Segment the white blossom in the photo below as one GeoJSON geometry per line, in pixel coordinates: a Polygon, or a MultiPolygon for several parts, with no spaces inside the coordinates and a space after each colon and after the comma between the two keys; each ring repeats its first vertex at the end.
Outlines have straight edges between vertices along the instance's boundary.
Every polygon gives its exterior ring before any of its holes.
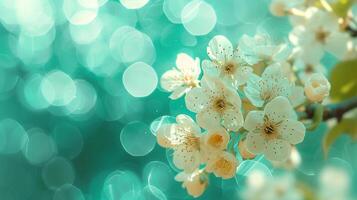
{"type": "Polygon", "coordinates": [[[197,113],[196,118],[197,122],[202,128],[209,129],[214,129],[222,125],[227,129],[233,131],[237,131],[243,124],[243,118],[241,110],[241,100],[239,96],[236,91],[231,88],[226,86],[218,77],[214,77],[204,76],[201,81],[201,87],[194,88],[187,94],[185,98],[186,106],[190,111],[197,113]]]}
{"type": "Polygon", "coordinates": [[[247,83],[247,85],[244,89],[245,94],[254,106],[258,107],[262,107],[266,103],[278,96],[290,97],[291,93],[292,85],[288,79],[283,73],[280,65],[275,64],[270,66],[265,69],[261,77],[255,75],[251,75],[247,83]]]}
{"type": "Polygon", "coordinates": [[[188,55],[184,53],[181,53],[177,55],[176,63],[176,67],[168,71],[163,74],[160,81],[162,88],[169,92],[173,92],[170,96],[171,99],[178,99],[186,93],[191,89],[198,86],[199,81],[198,81],[201,71],[198,58],[193,59],[188,55]]]}
{"type": "Polygon", "coordinates": [[[346,53],[347,49],[347,44],[349,37],[347,33],[341,31],[339,25],[337,17],[330,13],[321,10],[314,7],[310,7],[306,12],[305,16],[306,20],[304,24],[299,25],[295,26],[293,30],[289,36],[291,42],[299,48],[301,49],[298,56],[306,62],[318,62],[323,56],[326,51],[331,53],[339,58],[343,57],[346,53]]]}
{"type": "Polygon", "coordinates": [[[259,33],[252,37],[247,35],[243,35],[239,41],[238,47],[241,54],[244,58],[249,64],[254,65],[261,63],[265,65],[273,64],[273,63],[285,61],[291,53],[291,49],[288,44],[284,43],[277,45],[273,43],[268,35],[263,33],[259,33]]]}
{"type": "Polygon", "coordinates": [[[329,82],[323,74],[319,73],[314,73],[306,80],[304,89],[305,91],[305,93],[308,99],[313,102],[322,102],[329,94],[331,86],[329,82]]]}
{"type": "Polygon", "coordinates": [[[220,177],[224,179],[228,179],[233,177],[234,176],[235,176],[236,169],[238,165],[238,162],[235,156],[231,153],[224,151],[219,152],[221,153],[211,155],[211,157],[207,162],[206,171],[208,172],[212,172],[216,175],[214,176],[220,177]]]}
{"type": "Polygon", "coordinates": [[[191,172],[198,168],[201,162],[201,136],[201,132],[200,128],[189,116],[181,114],[176,117],[176,124],[166,124],[160,127],[157,132],[157,140],[160,145],[166,148],[171,148],[174,150],[173,157],[173,162],[177,168],[181,169],[187,172],[191,172]]]}
{"type": "Polygon", "coordinates": [[[279,96],[275,98],[266,105],[263,111],[250,111],[246,117],[246,120],[244,124],[244,128],[249,131],[246,137],[246,145],[248,151],[254,154],[264,154],[266,158],[272,161],[283,161],[287,160],[291,152],[292,145],[300,143],[303,141],[305,134],[305,126],[300,122],[296,120],[297,116],[290,103],[286,97],[279,96]]]}
{"type": "Polygon", "coordinates": [[[236,88],[241,85],[245,84],[248,78],[249,74],[251,74],[253,70],[243,59],[239,54],[238,50],[234,49],[230,41],[224,36],[218,35],[211,39],[208,45],[207,49],[207,53],[211,60],[204,60],[202,63],[202,67],[205,73],[211,75],[217,76],[223,80],[228,84],[236,88]]]}

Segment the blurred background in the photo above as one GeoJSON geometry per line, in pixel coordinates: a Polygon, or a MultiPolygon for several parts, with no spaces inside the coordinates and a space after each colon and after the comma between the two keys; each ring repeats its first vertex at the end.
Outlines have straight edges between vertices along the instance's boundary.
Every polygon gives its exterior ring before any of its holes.
{"type": "MultiPolygon", "coordinates": [[[[155,132],[161,123],[172,120],[172,116],[183,113],[194,116],[186,110],[183,99],[169,102],[168,95],[159,87],[159,79],[163,72],[175,66],[176,54],[183,52],[202,59],[207,58],[206,49],[209,40],[217,34],[226,35],[235,45],[243,34],[253,35],[257,32],[268,33],[276,43],[287,41],[291,26],[287,17],[273,17],[269,11],[269,0],[205,0],[66,0],[0,0],[0,200],[67,200],[192,199],[174,178],[177,172],[171,161],[171,154],[156,144],[155,132]]],[[[276,169],[261,157],[243,163],[235,179],[223,181],[212,176],[208,190],[198,199],[240,199],[242,191],[246,191],[246,180],[252,168],[258,168],[268,177],[278,174],[289,174],[306,193],[318,193],[330,187],[336,188],[344,184],[343,192],[356,195],[357,144],[345,134],[334,142],[325,160],[321,142],[329,124],[322,124],[315,132],[306,134],[305,142],[298,145],[300,163],[296,170],[290,171],[276,169]],[[332,167],[336,171],[323,171],[332,167]]],[[[338,60],[327,54],[322,61],[327,70],[331,70],[338,60]]]]}

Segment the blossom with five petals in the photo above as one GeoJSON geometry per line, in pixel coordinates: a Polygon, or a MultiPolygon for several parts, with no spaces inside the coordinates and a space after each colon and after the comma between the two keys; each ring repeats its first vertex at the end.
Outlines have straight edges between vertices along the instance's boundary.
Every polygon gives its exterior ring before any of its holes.
{"type": "Polygon", "coordinates": [[[176,117],[176,123],[172,124],[167,124],[163,125],[158,129],[157,134],[157,141],[160,146],[167,148],[171,148],[174,150],[173,157],[173,162],[177,168],[181,169],[187,172],[191,172],[198,168],[201,162],[201,131],[199,126],[187,115],[181,114],[176,117]]]}
{"type": "Polygon", "coordinates": [[[231,85],[235,88],[246,83],[248,76],[252,73],[253,69],[247,64],[239,54],[238,49],[234,49],[230,41],[226,37],[219,35],[211,39],[208,45],[207,50],[208,55],[211,60],[204,60],[202,63],[202,67],[205,73],[211,75],[217,76],[224,80],[227,84],[231,85]]]}
{"type": "Polygon", "coordinates": [[[186,93],[191,89],[198,86],[199,82],[198,79],[200,75],[201,71],[199,62],[199,58],[192,59],[189,55],[183,53],[177,54],[176,63],[177,68],[174,68],[168,71],[163,74],[160,81],[162,88],[169,92],[173,92],[170,96],[171,99],[178,99],[186,93]]]}
{"type": "Polygon", "coordinates": [[[243,89],[247,97],[255,107],[262,107],[266,103],[278,96],[284,96],[288,98],[291,95],[292,85],[288,79],[281,70],[281,66],[277,64],[273,64],[275,65],[268,66],[264,71],[261,77],[255,75],[251,75],[247,83],[247,86],[243,89]]]}
{"type": "Polygon", "coordinates": [[[194,88],[187,94],[185,98],[186,106],[190,111],[197,113],[196,118],[197,122],[202,128],[209,129],[214,129],[222,125],[227,129],[231,131],[236,131],[243,126],[243,116],[241,110],[241,100],[238,94],[232,88],[228,87],[217,77],[203,76],[201,83],[201,87],[194,88]]]}
{"type": "Polygon", "coordinates": [[[246,117],[244,128],[249,131],[246,137],[246,144],[247,150],[254,154],[259,154],[263,153],[270,161],[283,161],[287,160],[290,154],[292,146],[302,142],[305,135],[305,127],[301,122],[297,121],[297,116],[290,103],[286,97],[278,96],[271,101],[265,106],[264,111],[250,111],[246,117]]]}

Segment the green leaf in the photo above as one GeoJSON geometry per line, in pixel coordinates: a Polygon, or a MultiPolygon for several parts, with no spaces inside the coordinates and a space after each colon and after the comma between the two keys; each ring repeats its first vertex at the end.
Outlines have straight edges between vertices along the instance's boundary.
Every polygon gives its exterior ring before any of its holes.
{"type": "Polygon", "coordinates": [[[342,135],[342,134],[346,134],[350,135],[352,139],[357,141],[357,124],[356,126],[357,121],[357,117],[353,118],[346,118],[344,119],[339,123],[331,129],[329,131],[324,137],[323,140],[323,151],[325,155],[325,157],[327,156],[331,145],[338,139],[338,137],[342,135]]]}
{"type": "Polygon", "coordinates": [[[331,73],[331,91],[330,96],[333,101],[338,102],[352,97],[356,95],[357,93],[357,81],[356,77],[357,71],[357,59],[353,60],[351,60],[342,62],[337,64],[333,69],[331,73]]]}
{"type": "Polygon", "coordinates": [[[353,2],[352,0],[340,0],[335,3],[331,4],[332,9],[335,14],[340,17],[346,17],[347,14],[350,7],[352,6],[353,2]]]}

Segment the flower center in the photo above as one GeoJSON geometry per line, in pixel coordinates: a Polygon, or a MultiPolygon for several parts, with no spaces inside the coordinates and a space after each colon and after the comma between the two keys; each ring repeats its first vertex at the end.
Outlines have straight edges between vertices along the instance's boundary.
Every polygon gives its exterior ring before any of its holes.
{"type": "Polygon", "coordinates": [[[195,86],[196,88],[198,84],[196,80],[191,76],[184,76],[183,80],[186,86],[194,88],[195,86]]]}
{"type": "Polygon", "coordinates": [[[236,70],[236,64],[234,62],[228,61],[230,62],[226,62],[223,67],[224,74],[233,75],[236,70]]]}
{"type": "Polygon", "coordinates": [[[212,146],[217,148],[220,147],[223,142],[223,138],[222,136],[218,134],[214,134],[214,135],[210,137],[208,143],[212,146]]]}
{"type": "Polygon", "coordinates": [[[321,28],[320,28],[316,31],[315,36],[316,40],[320,42],[321,43],[325,43],[328,36],[329,36],[329,32],[326,31],[321,28]]]}
{"type": "Polygon", "coordinates": [[[218,161],[217,160],[215,165],[216,169],[224,169],[226,171],[230,171],[230,170],[233,166],[232,167],[232,163],[227,160],[223,158],[220,158],[218,161]]]}
{"type": "Polygon", "coordinates": [[[270,101],[273,97],[272,91],[270,90],[265,90],[261,92],[261,98],[265,101],[270,101]]]}
{"type": "Polygon", "coordinates": [[[214,108],[217,112],[221,112],[225,110],[227,106],[227,104],[225,100],[221,98],[219,98],[215,100],[214,103],[214,108]]]}
{"type": "Polygon", "coordinates": [[[275,131],[274,132],[275,127],[271,124],[265,124],[264,131],[265,133],[269,135],[274,133],[275,131]]]}
{"type": "Polygon", "coordinates": [[[192,135],[187,135],[184,140],[185,140],[184,144],[194,149],[197,149],[197,151],[200,147],[200,143],[199,138],[192,135]]]}
{"type": "Polygon", "coordinates": [[[264,118],[263,132],[267,140],[268,139],[276,139],[278,136],[278,130],[277,132],[278,127],[281,122],[275,123],[269,119],[267,115],[265,115],[264,118]]]}
{"type": "Polygon", "coordinates": [[[317,81],[313,81],[311,84],[312,87],[314,88],[318,88],[320,85],[317,81]]]}
{"type": "Polygon", "coordinates": [[[309,64],[307,66],[306,64],[305,71],[306,73],[310,73],[314,72],[314,68],[313,65],[309,64]]]}

